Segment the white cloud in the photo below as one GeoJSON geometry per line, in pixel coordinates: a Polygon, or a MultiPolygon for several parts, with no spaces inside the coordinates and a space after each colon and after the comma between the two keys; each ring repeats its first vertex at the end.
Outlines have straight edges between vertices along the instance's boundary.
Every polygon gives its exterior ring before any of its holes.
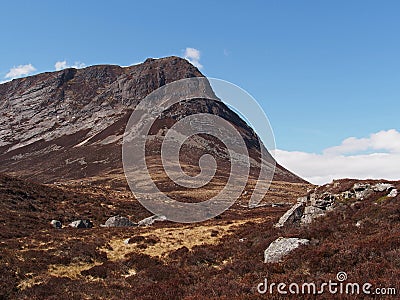
{"type": "Polygon", "coordinates": [[[75,69],[84,68],[86,66],[85,64],[80,62],[76,62],[72,65],[68,65],[67,61],[65,60],[63,61],[58,61],[55,63],[55,67],[56,71],[59,71],[63,69],[70,68],[77,68],[75,69]]]}
{"type": "Polygon", "coordinates": [[[324,154],[336,155],[337,154],[347,154],[356,153],[361,151],[374,150],[383,150],[389,152],[400,152],[400,133],[394,129],[386,131],[381,131],[377,133],[371,134],[369,138],[359,138],[351,137],[346,139],[338,146],[328,148],[324,150],[324,154]]]}
{"type": "Polygon", "coordinates": [[[377,179],[400,180],[400,132],[394,129],[371,134],[369,138],[362,138],[358,139],[353,137],[344,140],[341,145],[325,149],[322,154],[311,153],[295,151],[275,150],[274,155],[278,162],[300,176],[316,184],[322,184],[330,182],[334,179],[345,178],[370,179],[377,179]],[[374,151],[373,153],[361,153],[359,152],[374,151]],[[350,153],[352,155],[345,155],[350,153]]]}
{"type": "Polygon", "coordinates": [[[16,67],[11,68],[7,74],[5,76],[6,79],[13,79],[19,77],[28,75],[36,71],[36,68],[31,64],[27,64],[25,65],[20,65],[16,67]]]}
{"type": "Polygon", "coordinates": [[[56,71],[57,71],[67,68],[67,62],[65,61],[58,61],[55,63],[55,67],[56,71]]]}
{"type": "Polygon", "coordinates": [[[200,62],[201,55],[199,50],[194,48],[186,48],[184,54],[184,58],[186,59],[195,66],[200,69],[203,67],[200,62]]]}

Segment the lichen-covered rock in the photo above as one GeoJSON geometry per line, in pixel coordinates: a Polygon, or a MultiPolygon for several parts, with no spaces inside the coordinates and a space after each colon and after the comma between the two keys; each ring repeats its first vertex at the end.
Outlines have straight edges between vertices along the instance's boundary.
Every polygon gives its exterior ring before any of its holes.
{"type": "Polygon", "coordinates": [[[264,263],[275,263],[280,261],[284,256],[288,254],[295,249],[302,245],[308,245],[310,241],[307,239],[293,238],[289,238],[279,237],[279,238],[272,242],[266,250],[265,249],[264,256],[264,263]]]}

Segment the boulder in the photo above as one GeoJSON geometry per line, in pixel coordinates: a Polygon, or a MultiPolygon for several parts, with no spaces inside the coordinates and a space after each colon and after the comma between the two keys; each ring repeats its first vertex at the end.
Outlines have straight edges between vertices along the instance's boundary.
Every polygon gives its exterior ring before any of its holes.
{"type": "Polygon", "coordinates": [[[305,208],[301,219],[301,223],[304,224],[310,224],[312,221],[314,219],[321,216],[325,215],[325,210],[322,209],[314,206],[308,206],[306,207],[305,208]]]}
{"type": "Polygon", "coordinates": [[[119,216],[115,216],[108,218],[104,225],[100,225],[103,227],[128,227],[137,226],[137,224],[133,222],[131,222],[128,218],[119,216]]]}
{"type": "Polygon", "coordinates": [[[87,220],[78,220],[71,222],[69,225],[69,227],[78,228],[91,228],[93,227],[93,223],[91,221],[87,220]]]}
{"type": "Polygon", "coordinates": [[[153,224],[154,222],[159,221],[165,221],[166,219],[166,217],[161,215],[155,215],[150,217],[149,217],[142,220],[138,222],[137,226],[148,226],[153,224]]]}
{"type": "Polygon", "coordinates": [[[62,224],[61,221],[57,220],[53,220],[50,222],[52,226],[56,229],[60,229],[62,228],[62,224]]]}
{"type": "Polygon", "coordinates": [[[394,198],[395,197],[399,194],[398,193],[397,189],[392,189],[388,195],[386,196],[389,197],[394,198]]]}
{"type": "Polygon", "coordinates": [[[304,209],[305,205],[305,202],[298,202],[293,206],[279,219],[278,223],[275,224],[274,227],[279,228],[288,225],[292,225],[297,223],[300,221],[303,214],[304,209]]]}
{"type": "Polygon", "coordinates": [[[264,253],[264,263],[275,263],[280,261],[284,256],[288,254],[295,249],[302,245],[307,245],[311,242],[307,239],[293,238],[288,238],[280,237],[272,242],[269,246],[264,253]]]}

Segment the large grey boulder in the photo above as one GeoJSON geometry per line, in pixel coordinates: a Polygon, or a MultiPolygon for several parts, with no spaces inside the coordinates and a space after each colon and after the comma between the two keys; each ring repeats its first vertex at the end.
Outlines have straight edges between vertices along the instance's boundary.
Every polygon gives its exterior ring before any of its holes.
{"type": "Polygon", "coordinates": [[[138,222],[138,226],[148,226],[153,224],[154,222],[159,221],[165,221],[166,219],[166,217],[164,216],[155,215],[150,217],[149,217],[142,220],[138,222]]]}
{"type": "Polygon", "coordinates": [[[283,227],[287,225],[292,225],[298,223],[301,219],[305,206],[305,202],[301,201],[292,206],[279,220],[278,223],[277,223],[273,226],[277,228],[283,227]]]}
{"type": "Polygon", "coordinates": [[[108,218],[104,225],[100,225],[103,227],[128,227],[137,226],[137,224],[133,222],[131,222],[128,218],[119,216],[115,216],[108,218]]]}
{"type": "Polygon", "coordinates": [[[269,246],[264,253],[264,263],[275,263],[280,261],[284,256],[288,254],[295,249],[302,245],[307,245],[311,242],[307,239],[293,238],[288,238],[280,237],[272,242],[269,246]]]}
{"type": "Polygon", "coordinates": [[[93,223],[91,221],[87,220],[78,220],[71,222],[69,225],[69,227],[78,228],[91,228],[93,227],[93,223]]]}

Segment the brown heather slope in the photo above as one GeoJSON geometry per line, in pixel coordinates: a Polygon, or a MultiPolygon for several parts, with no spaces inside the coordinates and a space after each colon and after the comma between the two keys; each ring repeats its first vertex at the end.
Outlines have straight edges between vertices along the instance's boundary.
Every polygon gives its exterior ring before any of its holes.
{"type": "MultiPolygon", "coordinates": [[[[309,226],[277,229],[272,226],[289,206],[273,208],[267,205],[249,210],[236,204],[219,218],[196,224],[184,225],[167,222],[161,222],[149,227],[121,228],[102,228],[98,226],[109,216],[118,213],[123,214],[136,212],[131,217],[135,222],[147,214],[121,190],[75,185],[52,187],[40,185],[0,175],[1,230],[0,253],[0,299],[233,299],[283,299],[279,294],[259,296],[255,287],[266,278],[271,282],[297,283],[310,282],[327,282],[334,279],[339,270],[346,272],[350,282],[369,282],[376,287],[396,287],[398,293],[400,286],[400,236],[400,197],[388,198],[377,193],[362,201],[346,200],[340,208],[315,221],[309,226]],[[280,263],[263,264],[263,251],[279,236],[308,238],[313,240],[313,244],[295,250],[280,263]],[[94,219],[95,227],[91,229],[65,228],[58,230],[49,227],[50,215],[59,216],[65,223],[77,217],[94,219]],[[129,245],[122,243],[127,237],[132,239],[129,245]]],[[[274,198],[276,202],[294,201],[297,197],[306,193],[307,186],[284,183],[275,183],[268,197],[274,198]]],[[[326,191],[337,193],[346,190],[357,181],[342,180],[316,189],[319,194],[326,191]]],[[[353,299],[357,296],[332,295],[327,293],[318,298],[325,299],[353,299]]],[[[393,182],[396,188],[400,190],[400,182],[393,182]]],[[[314,296],[303,296],[302,299],[314,299],[314,296]]],[[[371,295],[371,299],[383,298],[371,295]]]]}

